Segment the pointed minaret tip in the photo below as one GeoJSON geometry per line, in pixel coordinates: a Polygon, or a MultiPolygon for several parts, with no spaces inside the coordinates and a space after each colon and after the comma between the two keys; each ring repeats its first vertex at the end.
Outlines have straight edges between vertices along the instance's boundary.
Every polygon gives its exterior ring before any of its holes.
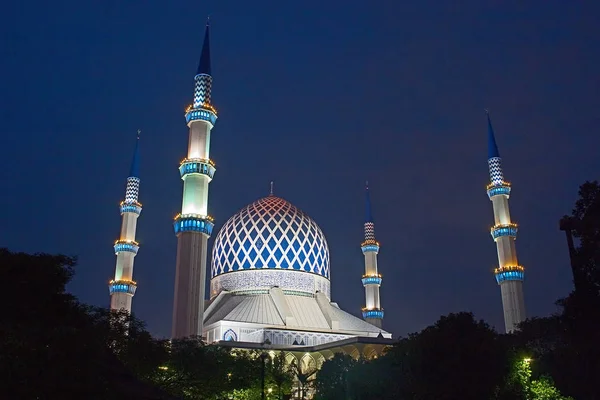
{"type": "Polygon", "coordinates": [[[371,204],[369,190],[368,181],[366,181],[366,186],[365,190],[366,194],[366,201],[365,218],[365,222],[373,222],[373,220],[371,208],[371,204]]]}
{"type": "Polygon", "coordinates": [[[210,45],[210,16],[208,16],[206,26],[204,40],[199,63],[197,71],[197,75],[202,74],[211,75],[210,45]]]}
{"type": "Polygon", "coordinates": [[[129,177],[134,177],[139,178],[140,160],[140,154],[139,145],[141,130],[138,129],[136,139],[136,143],[133,156],[129,174],[129,177]]]}
{"type": "Polygon", "coordinates": [[[274,183],[272,180],[270,183],[270,191],[269,196],[274,196],[274,183]]]}
{"type": "Polygon", "coordinates": [[[494,133],[490,117],[489,112],[486,108],[485,110],[488,124],[488,160],[494,158],[499,158],[500,156],[496,142],[494,133]]]}

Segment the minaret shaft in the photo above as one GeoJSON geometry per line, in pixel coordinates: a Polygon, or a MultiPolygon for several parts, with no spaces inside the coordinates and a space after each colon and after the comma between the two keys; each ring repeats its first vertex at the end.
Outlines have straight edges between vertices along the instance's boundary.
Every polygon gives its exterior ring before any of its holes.
{"type": "Polygon", "coordinates": [[[174,296],[172,334],[173,339],[194,336],[201,336],[203,332],[203,320],[208,242],[213,226],[212,218],[208,214],[208,202],[209,184],[215,174],[215,168],[210,158],[210,135],[217,118],[216,111],[211,103],[212,77],[210,71],[209,29],[207,24],[201,57],[197,73],[194,79],[194,96],[192,105],[186,110],[186,119],[189,129],[189,135],[187,156],[181,163],[179,169],[183,185],[182,205],[181,212],[175,219],[174,228],[178,239],[174,296]]]}
{"type": "Polygon", "coordinates": [[[381,276],[378,271],[378,267],[377,258],[379,250],[379,244],[375,238],[375,225],[373,221],[371,210],[369,191],[367,185],[366,194],[366,217],[364,227],[365,239],[361,246],[365,261],[365,274],[363,275],[362,282],[365,289],[365,306],[362,311],[364,320],[380,328],[382,327],[382,321],[384,314],[381,304],[379,291],[382,280],[381,276]]]}
{"type": "Polygon", "coordinates": [[[131,311],[132,300],[138,285],[133,280],[133,271],[134,259],[138,251],[139,246],[135,239],[137,226],[137,221],[142,209],[141,205],[138,201],[139,193],[140,180],[138,176],[139,165],[139,135],[133,159],[130,175],[127,179],[125,198],[120,207],[122,219],[119,239],[114,243],[114,249],[116,256],[116,263],[114,279],[109,283],[110,303],[111,310],[124,310],[130,313],[131,311]]]}
{"type": "Polygon", "coordinates": [[[488,114],[488,163],[491,182],[487,189],[488,196],[492,203],[495,223],[491,230],[491,235],[496,244],[498,260],[498,266],[495,270],[496,281],[500,284],[505,325],[505,329],[507,333],[513,332],[517,328],[518,324],[526,319],[523,290],[524,268],[518,264],[515,242],[518,230],[517,225],[512,222],[508,202],[511,190],[510,184],[505,181],[500,158],[491,123],[488,114]]]}

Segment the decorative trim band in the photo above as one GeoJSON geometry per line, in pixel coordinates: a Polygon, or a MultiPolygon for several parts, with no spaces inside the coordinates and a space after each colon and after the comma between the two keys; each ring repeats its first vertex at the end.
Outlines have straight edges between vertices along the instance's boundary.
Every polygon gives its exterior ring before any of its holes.
{"type": "Polygon", "coordinates": [[[139,247],[139,243],[133,241],[121,240],[117,240],[114,245],[114,250],[116,255],[117,254],[121,252],[130,252],[136,254],[138,253],[139,247]]]}
{"type": "Polygon", "coordinates": [[[214,164],[211,160],[201,159],[184,159],[181,163],[179,167],[180,175],[182,179],[189,174],[202,174],[207,176],[212,179],[216,170],[214,164]]]}
{"type": "Polygon", "coordinates": [[[116,281],[112,280],[109,283],[109,291],[111,295],[114,293],[125,293],[134,296],[137,288],[137,284],[133,281],[121,280],[116,281]]]}
{"type": "Polygon", "coordinates": [[[199,232],[211,236],[214,225],[214,221],[212,217],[208,216],[202,216],[194,214],[179,214],[175,217],[174,226],[174,230],[176,234],[189,231],[194,232],[199,232]]]}
{"type": "Polygon", "coordinates": [[[501,224],[493,226],[490,230],[490,233],[494,240],[500,237],[507,236],[511,237],[516,238],[518,231],[518,225],[513,223],[508,224],[501,224]]]}
{"type": "Polygon", "coordinates": [[[362,312],[363,318],[368,319],[383,319],[384,315],[384,311],[381,309],[374,309],[372,310],[363,310],[362,312]]]}

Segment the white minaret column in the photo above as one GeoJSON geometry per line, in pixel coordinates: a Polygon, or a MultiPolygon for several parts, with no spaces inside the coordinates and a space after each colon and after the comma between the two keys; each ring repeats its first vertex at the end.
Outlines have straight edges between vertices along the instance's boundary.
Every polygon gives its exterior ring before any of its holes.
{"type": "Polygon", "coordinates": [[[131,311],[132,299],[135,293],[137,286],[133,279],[133,269],[134,259],[139,249],[139,245],[135,240],[137,221],[142,209],[141,205],[138,201],[140,183],[139,172],[139,136],[140,132],[139,129],[133,158],[129,175],[126,186],[125,200],[121,202],[120,207],[122,219],[120,238],[114,243],[114,250],[117,257],[114,280],[109,282],[110,302],[111,310],[124,310],[130,313],[131,311]]]}
{"type": "Polygon", "coordinates": [[[178,239],[174,296],[172,338],[182,338],[191,336],[202,335],[207,256],[208,252],[207,243],[214,225],[213,220],[208,214],[208,189],[215,172],[215,166],[209,157],[210,135],[217,118],[217,113],[211,102],[211,89],[212,83],[209,42],[209,26],[207,22],[201,58],[195,78],[194,101],[188,108],[185,115],[189,131],[189,140],[187,156],[180,164],[179,170],[183,185],[182,212],[175,217],[174,229],[178,239]]]}
{"type": "Polygon", "coordinates": [[[495,138],[490,118],[488,113],[488,163],[491,183],[487,186],[487,194],[493,205],[495,225],[491,229],[491,236],[496,243],[499,266],[494,271],[497,282],[501,289],[506,333],[510,333],[516,329],[518,324],[526,319],[523,290],[524,268],[518,264],[515,244],[518,228],[511,220],[508,201],[511,190],[510,184],[504,180],[500,157],[495,138]]]}
{"type": "Polygon", "coordinates": [[[365,273],[362,278],[362,282],[365,289],[366,304],[362,311],[363,317],[366,321],[380,328],[382,327],[382,320],[384,315],[384,311],[381,307],[379,290],[382,282],[382,276],[378,273],[377,258],[380,246],[375,238],[374,225],[371,209],[369,190],[367,181],[366,188],[366,212],[364,228],[365,234],[365,240],[361,245],[361,249],[365,258],[365,273]]]}

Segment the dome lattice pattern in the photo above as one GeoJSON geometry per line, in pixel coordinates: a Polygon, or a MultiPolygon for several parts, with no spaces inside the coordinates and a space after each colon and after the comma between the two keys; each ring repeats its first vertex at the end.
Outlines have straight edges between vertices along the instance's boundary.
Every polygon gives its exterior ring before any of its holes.
{"type": "Polygon", "coordinates": [[[218,233],[213,247],[211,277],[234,271],[256,269],[284,269],[314,273],[329,279],[329,252],[326,240],[322,232],[315,222],[303,212],[285,200],[272,195],[258,200],[244,208],[228,220],[218,233]]]}

